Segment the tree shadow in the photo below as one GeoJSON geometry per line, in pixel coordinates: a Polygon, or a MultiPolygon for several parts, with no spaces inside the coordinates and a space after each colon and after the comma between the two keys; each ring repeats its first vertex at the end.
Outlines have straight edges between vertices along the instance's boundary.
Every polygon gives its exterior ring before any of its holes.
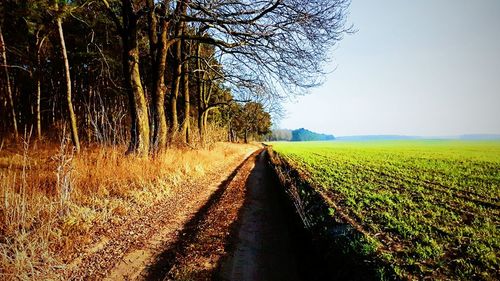
{"type": "MultiPolygon", "coordinates": [[[[257,151],[240,163],[232,172],[216,189],[205,203],[187,223],[185,223],[176,241],[166,248],[163,252],[158,255],[154,264],[147,268],[145,279],[148,280],[164,280],[168,279],[168,274],[175,264],[177,258],[186,254],[190,245],[195,243],[198,235],[203,230],[199,227],[206,218],[209,212],[219,201],[231,182],[235,177],[243,166],[253,157],[255,157],[257,151]]],[[[206,276],[211,276],[213,273],[208,270],[200,274],[206,276]]]]}
{"type": "MultiPolygon", "coordinates": [[[[204,229],[203,227],[209,217],[210,211],[217,206],[230,184],[247,161],[253,161],[257,163],[243,183],[248,188],[250,180],[258,174],[257,165],[264,165],[265,172],[259,176],[265,177],[268,187],[267,194],[268,208],[272,208],[271,212],[279,213],[276,218],[284,225],[281,229],[289,240],[288,244],[287,253],[293,261],[294,268],[287,269],[282,267],[262,280],[374,280],[374,275],[358,262],[354,262],[338,251],[333,251],[329,242],[320,239],[311,231],[306,229],[293,203],[285,192],[277,176],[273,171],[266,155],[260,150],[247,158],[224,180],[212,194],[207,201],[183,227],[176,240],[167,247],[156,259],[155,263],[148,268],[145,275],[145,280],[168,280],[172,279],[189,280],[230,280],[226,273],[230,265],[239,242],[239,233],[242,226],[247,206],[250,204],[250,189],[245,187],[243,203],[238,210],[236,217],[229,225],[229,230],[217,238],[222,239],[224,254],[220,255],[215,254],[216,260],[213,267],[207,268],[181,268],[182,272],[176,272],[177,276],[170,276],[171,272],[179,258],[187,256],[192,251],[190,246],[208,242],[199,240],[204,229]],[[294,271],[291,275],[287,270],[294,271]]],[[[268,272],[275,269],[267,267],[268,272]]],[[[264,267],[270,265],[264,263],[264,267]]]]}
{"type": "MultiPolygon", "coordinates": [[[[295,206],[283,187],[277,175],[273,170],[267,153],[263,152],[256,160],[256,166],[246,180],[246,187],[257,172],[257,165],[261,165],[261,177],[265,178],[266,193],[266,207],[273,216],[267,218],[275,224],[281,224],[275,230],[279,230],[279,235],[286,245],[276,250],[283,250],[284,255],[277,256],[289,260],[283,264],[279,265],[280,261],[275,258],[267,261],[265,256],[258,266],[264,267],[267,272],[262,275],[258,276],[259,280],[309,280],[313,281],[334,280],[375,280],[376,277],[372,269],[356,256],[346,255],[333,245],[330,240],[326,240],[319,236],[314,230],[306,228],[295,206]],[[288,268],[282,265],[290,266],[288,268]]],[[[250,188],[246,188],[244,202],[238,213],[238,218],[231,224],[230,234],[225,242],[225,255],[219,259],[217,269],[212,274],[212,280],[228,280],[224,273],[238,242],[238,237],[244,218],[244,213],[252,197],[250,188]]],[[[273,249],[273,241],[264,246],[273,249]]],[[[263,240],[277,238],[265,236],[263,240]]]]}

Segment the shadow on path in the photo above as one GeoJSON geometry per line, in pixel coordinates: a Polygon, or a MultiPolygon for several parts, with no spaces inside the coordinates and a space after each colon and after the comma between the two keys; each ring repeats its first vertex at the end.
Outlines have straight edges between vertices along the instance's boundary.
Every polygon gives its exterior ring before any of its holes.
{"type": "Polygon", "coordinates": [[[178,235],[178,239],[160,254],[156,259],[155,263],[148,268],[145,278],[145,280],[168,280],[167,275],[174,265],[177,257],[185,254],[191,244],[195,242],[198,232],[202,230],[198,226],[204,221],[210,209],[217,204],[231,182],[245,164],[248,161],[259,152],[255,152],[244,160],[218,187],[214,193],[210,196],[208,200],[184,226],[182,230],[178,235]]]}
{"type": "Polygon", "coordinates": [[[335,259],[325,258],[322,247],[315,242],[310,232],[306,231],[293,205],[280,185],[279,181],[269,164],[265,150],[259,150],[244,160],[217,189],[208,200],[184,226],[176,241],[168,246],[158,257],[156,263],[149,267],[146,276],[146,280],[169,280],[173,279],[190,280],[236,280],[240,281],[253,280],[369,280],[365,274],[360,275],[357,268],[352,267],[339,256],[335,259]],[[252,164],[256,165],[251,169],[252,164]]]}

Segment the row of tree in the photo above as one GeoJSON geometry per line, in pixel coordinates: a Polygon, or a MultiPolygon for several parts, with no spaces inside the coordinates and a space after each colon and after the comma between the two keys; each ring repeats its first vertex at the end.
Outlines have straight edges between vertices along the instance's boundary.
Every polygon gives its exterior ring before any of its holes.
{"type": "Polygon", "coordinates": [[[9,120],[0,124],[0,136],[17,136],[21,128],[34,128],[39,138],[60,134],[61,129],[68,125],[75,148],[79,152],[82,137],[87,141],[114,142],[129,139],[128,152],[143,155],[160,151],[173,141],[191,142],[195,133],[203,143],[208,121],[227,129],[229,141],[248,140],[268,133],[271,123],[270,112],[282,97],[300,92],[319,83],[327,51],[346,31],[344,20],[349,0],[281,0],[257,1],[237,0],[231,1],[175,0],[2,0],[0,8],[0,40],[2,87],[0,119],[9,120]]]}

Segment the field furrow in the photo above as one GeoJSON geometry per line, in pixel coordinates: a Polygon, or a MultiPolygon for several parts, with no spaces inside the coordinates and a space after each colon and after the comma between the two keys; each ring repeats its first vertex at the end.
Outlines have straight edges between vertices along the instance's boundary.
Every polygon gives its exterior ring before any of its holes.
{"type": "Polygon", "coordinates": [[[471,279],[494,280],[499,277],[500,236],[498,232],[500,213],[500,142],[416,141],[397,141],[393,142],[357,142],[273,143],[273,150],[284,160],[307,176],[307,181],[323,190],[336,206],[362,226],[377,243],[377,249],[400,276],[428,277],[442,279],[471,279]]]}

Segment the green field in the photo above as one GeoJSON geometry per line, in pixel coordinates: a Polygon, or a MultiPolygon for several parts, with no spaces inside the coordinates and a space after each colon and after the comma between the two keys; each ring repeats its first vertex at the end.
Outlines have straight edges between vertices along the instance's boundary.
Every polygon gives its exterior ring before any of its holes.
{"type": "Polygon", "coordinates": [[[311,185],[321,188],[338,208],[347,215],[367,233],[369,244],[364,248],[390,265],[398,276],[420,279],[427,276],[434,279],[497,280],[499,276],[500,235],[498,229],[500,218],[500,142],[446,141],[394,141],[348,142],[335,141],[331,142],[282,142],[270,143],[274,151],[291,165],[303,173],[311,185]]]}

